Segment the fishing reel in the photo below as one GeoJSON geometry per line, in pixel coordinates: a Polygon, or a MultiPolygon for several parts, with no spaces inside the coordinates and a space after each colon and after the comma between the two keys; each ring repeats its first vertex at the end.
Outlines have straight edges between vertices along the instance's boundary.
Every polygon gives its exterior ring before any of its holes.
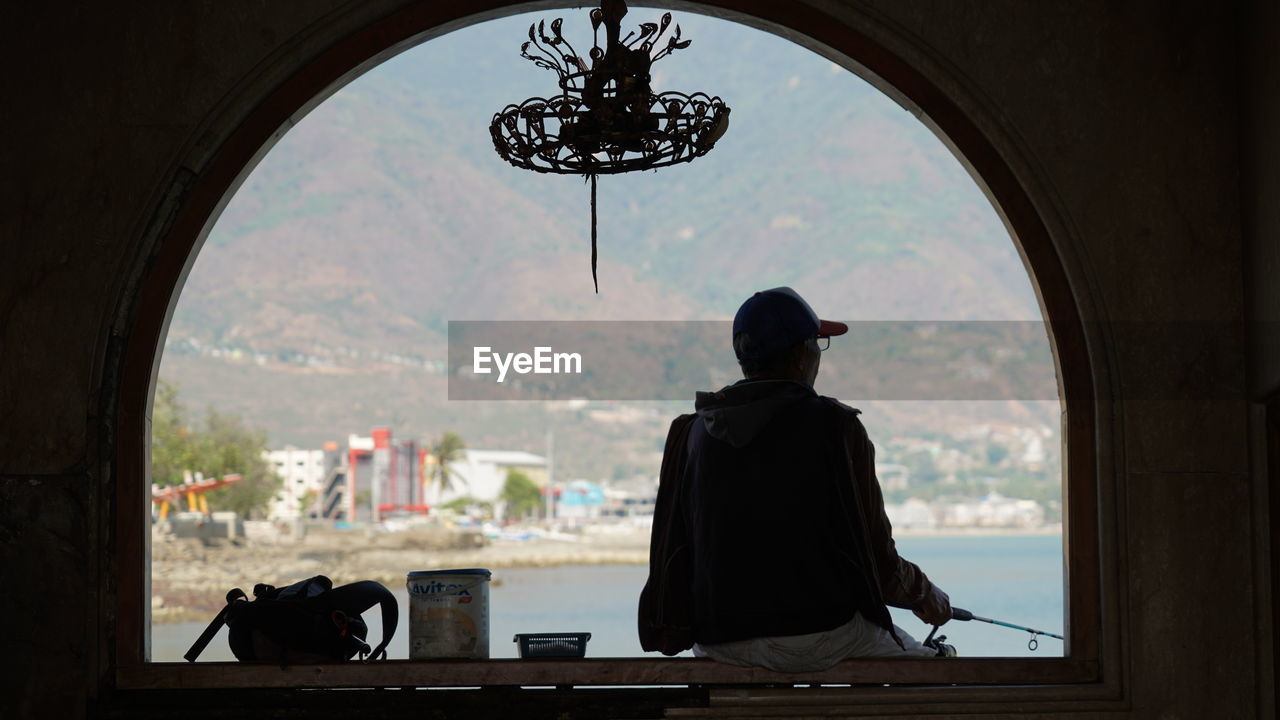
{"type": "Polygon", "coordinates": [[[944,643],[948,636],[944,635],[934,637],[940,626],[935,625],[922,643],[926,647],[935,651],[936,657],[957,657],[958,653],[954,645],[944,643]]]}

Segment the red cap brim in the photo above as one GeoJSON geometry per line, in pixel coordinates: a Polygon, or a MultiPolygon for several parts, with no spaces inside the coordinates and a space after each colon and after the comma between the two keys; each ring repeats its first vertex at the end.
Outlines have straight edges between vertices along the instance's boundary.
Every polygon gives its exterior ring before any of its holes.
{"type": "Polygon", "coordinates": [[[848,326],[843,323],[825,320],[820,320],[817,335],[819,337],[827,337],[836,336],[844,334],[848,331],[848,326]]]}

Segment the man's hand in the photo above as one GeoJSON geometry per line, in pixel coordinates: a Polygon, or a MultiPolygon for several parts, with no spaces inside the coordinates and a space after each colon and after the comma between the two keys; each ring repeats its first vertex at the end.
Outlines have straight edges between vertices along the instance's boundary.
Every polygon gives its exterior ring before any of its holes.
{"type": "Polygon", "coordinates": [[[944,624],[952,618],[951,607],[948,595],[935,585],[931,585],[930,590],[921,604],[912,610],[914,614],[924,622],[935,626],[944,624]]]}

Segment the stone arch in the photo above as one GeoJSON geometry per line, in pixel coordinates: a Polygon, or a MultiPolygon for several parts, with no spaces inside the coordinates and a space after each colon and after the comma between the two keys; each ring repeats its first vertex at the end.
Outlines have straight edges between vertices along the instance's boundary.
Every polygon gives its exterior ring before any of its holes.
{"type": "MultiPolygon", "coordinates": [[[[111,334],[122,343],[110,343],[102,416],[114,423],[104,455],[114,459],[116,562],[119,573],[115,635],[117,664],[134,665],[145,657],[145,487],[139,480],[148,474],[149,405],[165,332],[183,283],[213,222],[251,169],[294,122],[363,71],[411,46],[461,27],[502,16],[572,5],[562,0],[523,3],[512,0],[487,0],[463,4],[417,3],[371,21],[349,14],[329,17],[311,31],[341,37],[308,55],[306,38],[265,63],[201,125],[201,135],[190,142],[159,197],[131,270],[111,334]]],[[[1082,274],[1075,273],[1069,233],[1055,220],[1053,196],[1038,186],[1029,160],[990,117],[995,115],[964,90],[963,82],[900,31],[870,16],[834,16],[811,0],[784,4],[760,0],[661,0],[653,4],[731,19],[786,37],[841,63],[910,109],[949,145],[1002,215],[1023,258],[1047,320],[1069,424],[1064,429],[1064,466],[1067,471],[1067,579],[1070,589],[1069,656],[1096,672],[1102,653],[1099,553],[1097,388],[1104,369],[1088,351],[1089,294],[1082,274]]]]}

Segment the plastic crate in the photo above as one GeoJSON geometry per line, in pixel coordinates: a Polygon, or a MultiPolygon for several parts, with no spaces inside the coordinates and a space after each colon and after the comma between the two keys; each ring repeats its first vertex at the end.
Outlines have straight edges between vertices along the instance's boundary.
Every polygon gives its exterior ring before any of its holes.
{"type": "Polygon", "coordinates": [[[523,633],[514,635],[513,642],[519,643],[519,654],[521,658],[584,658],[587,643],[591,637],[591,633],[523,633]]]}

